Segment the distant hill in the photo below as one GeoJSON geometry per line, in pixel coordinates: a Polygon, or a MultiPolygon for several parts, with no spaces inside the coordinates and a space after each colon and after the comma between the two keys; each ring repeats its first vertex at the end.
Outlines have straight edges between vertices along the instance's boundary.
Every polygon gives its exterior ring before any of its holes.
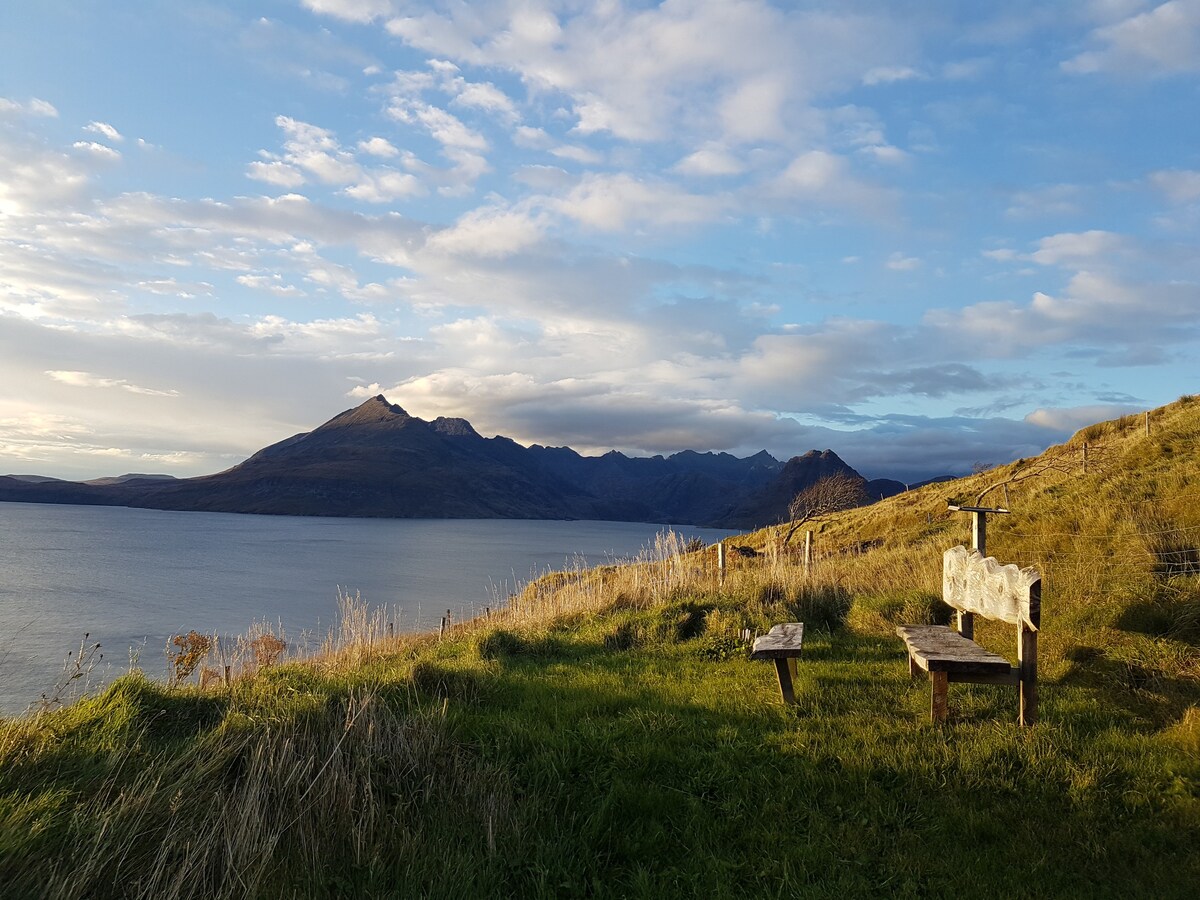
{"type": "Polygon", "coordinates": [[[162,474],[124,474],[126,475],[98,478],[89,480],[83,483],[94,485],[123,484],[135,481],[173,481],[177,480],[174,476],[162,474]]]}
{"type": "MultiPolygon", "coordinates": [[[[784,464],[764,451],[743,459],[724,453],[680,452],[667,457],[634,458],[615,451],[588,458],[567,447],[523,446],[505,437],[484,438],[463,418],[438,418],[431,422],[412,416],[380,395],[340,414],[319,427],[268,446],[233,468],[213,475],[185,479],[133,474],[78,483],[27,476],[0,477],[0,500],[135,506],[149,508],[272,514],[416,518],[602,519],[749,528],[780,521],[794,493],[836,471],[858,474],[832,451],[811,451],[784,464]]],[[[863,481],[872,500],[904,489],[900,482],[863,481]]]]}

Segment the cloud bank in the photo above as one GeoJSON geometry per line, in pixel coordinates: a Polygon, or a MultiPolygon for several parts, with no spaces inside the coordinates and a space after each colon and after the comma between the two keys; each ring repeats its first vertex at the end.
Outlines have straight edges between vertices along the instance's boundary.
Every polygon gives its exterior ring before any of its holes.
{"type": "Polygon", "coordinates": [[[759,2],[410,4],[385,0],[308,0],[272,19],[232,7],[190,35],[215,68],[210,90],[225,104],[244,103],[221,45],[258,48],[253,65],[269,68],[252,134],[226,128],[179,146],[143,129],[155,119],[134,104],[82,111],[66,96],[37,101],[37,84],[0,104],[0,374],[0,468],[86,476],[112,473],[114,463],[154,460],[180,474],[213,471],[380,391],[415,414],[467,416],[480,431],[593,452],[667,453],[686,448],[788,456],[831,446],[866,474],[912,480],[1036,453],[1091,418],[1165,401],[1188,390],[1198,347],[1200,188],[1187,134],[1164,139],[1153,156],[1096,157],[1107,123],[1062,105],[1069,94],[1099,105],[1133,95],[1142,115],[1194,71],[1197,4],[1115,5],[1082,13],[899,15],[885,3],[837,7],[759,2]],[[1079,132],[1051,140],[1038,125],[1070,117],[1079,132]],[[1055,51],[1028,71],[1031,46],[1055,51]]]}

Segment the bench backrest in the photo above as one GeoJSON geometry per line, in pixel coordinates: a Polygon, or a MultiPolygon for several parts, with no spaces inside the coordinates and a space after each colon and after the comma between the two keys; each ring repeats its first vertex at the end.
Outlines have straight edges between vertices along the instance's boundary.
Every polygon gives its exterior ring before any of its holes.
{"type": "Polygon", "coordinates": [[[943,579],[943,599],[949,605],[959,610],[1019,626],[1024,625],[1032,631],[1040,629],[1041,579],[1036,569],[1000,564],[992,557],[984,557],[977,551],[958,546],[944,552],[943,579]]]}

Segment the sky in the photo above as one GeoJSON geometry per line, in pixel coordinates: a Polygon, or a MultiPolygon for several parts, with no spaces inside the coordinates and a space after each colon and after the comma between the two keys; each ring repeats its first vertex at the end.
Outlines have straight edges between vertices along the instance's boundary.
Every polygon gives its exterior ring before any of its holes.
{"type": "Polygon", "coordinates": [[[86,478],[130,472],[210,474],[381,393],[417,417],[464,416],[483,434],[595,453],[665,454],[685,449],[792,456],[830,447],[866,476],[914,480],[1035,454],[1091,422],[1159,405],[1200,388],[1200,1],[770,3],[765,0],[408,2],[404,0],[42,0],[0,6],[0,472],[86,478]]]}

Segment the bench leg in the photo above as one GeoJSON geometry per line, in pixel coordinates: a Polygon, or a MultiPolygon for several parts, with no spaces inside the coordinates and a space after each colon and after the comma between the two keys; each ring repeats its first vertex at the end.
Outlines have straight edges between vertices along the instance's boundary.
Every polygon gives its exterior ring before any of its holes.
{"type": "Polygon", "coordinates": [[[908,661],[910,678],[916,678],[921,670],[917,664],[915,658],[910,655],[908,661]]]}
{"type": "Polygon", "coordinates": [[[935,723],[941,723],[946,721],[948,714],[948,674],[943,671],[931,671],[931,720],[935,723]]]}
{"type": "Polygon", "coordinates": [[[1037,634],[1022,625],[1018,640],[1018,663],[1020,671],[1019,690],[1019,724],[1025,726],[1034,724],[1037,720],[1038,706],[1037,681],[1037,634]]]}
{"type": "Polygon", "coordinates": [[[795,703],[792,675],[795,671],[795,659],[776,658],[774,660],[783,701],[787,704],[795,703]]]}

